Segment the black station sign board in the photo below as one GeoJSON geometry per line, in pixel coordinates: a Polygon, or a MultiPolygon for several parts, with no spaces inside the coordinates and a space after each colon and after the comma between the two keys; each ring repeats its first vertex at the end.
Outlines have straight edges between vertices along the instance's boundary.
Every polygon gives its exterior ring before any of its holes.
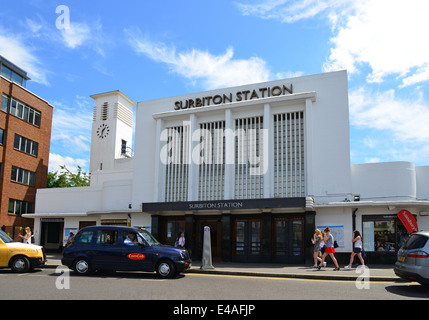
{"type": "Polygon", "coordinates": [[[246,209],[278,208],[289,207],[305,207],[306,204],[305,197],[297,197],[293,198],[279,198],[257,199],[235,200],[202,201],[178,202],[162,202],[142,203],[142,212],[167,211],[182,211],[205,210],[223,210],[246,209]]]}

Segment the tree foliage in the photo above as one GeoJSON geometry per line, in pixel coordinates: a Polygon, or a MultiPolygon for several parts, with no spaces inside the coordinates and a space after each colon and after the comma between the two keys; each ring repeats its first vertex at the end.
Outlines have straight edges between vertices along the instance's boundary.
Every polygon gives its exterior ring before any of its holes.
{"type": "Polygon", "coordinates": [[[47,188],[58,188],[75,187],[90,186],[90,181],[89,176],[85,171],[84,173],[79,165],[77,168],[77,173],[72,172],[64,165],[60,167],[62,171],[54,171],[48,173],[48,179],[47,188]]]}

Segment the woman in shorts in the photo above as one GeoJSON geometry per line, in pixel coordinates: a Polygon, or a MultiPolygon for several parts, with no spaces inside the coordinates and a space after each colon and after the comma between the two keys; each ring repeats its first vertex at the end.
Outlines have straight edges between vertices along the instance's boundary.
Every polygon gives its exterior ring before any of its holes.
{"type": "Polygon", "coordinates": [[[321,244],[323,241],[323,235],[319,229],[316,229],[312,239],[312,242],[314,246],[314,251],[313,255],[314,261],[314,266],[312,267],[317,267],[317,262],[323,260],[319,257],[322,256],[321,249],[321,244]]]}
{"type": "Polygon", "coordinates": [[[362,238],[359,231],[357,230],[356,229],[353,233],[353,240],[352,238],[353,246],[353,251],[351,254],[349,265],[345,266],[346,269],[350,269],[352,266],[354,259],[355,255],[357,255],[363,267],[365,264],[362,255],[362,238]]]}
{"type": "Polygon", "coordinates": [[[333,261],[336,267],[333,271],[337,271],[340,270],[338,263],[334,255],[335,251],[334,246],[334,238],[330,231],[330,227],[326,227],[324,230],[324,234],[325,234],[324,238],[325,246],[325,252],[322,257],[322,260],[319,265],[318,267],[319,271],[324,262],[327,255],[329,255],[333,261]]]}

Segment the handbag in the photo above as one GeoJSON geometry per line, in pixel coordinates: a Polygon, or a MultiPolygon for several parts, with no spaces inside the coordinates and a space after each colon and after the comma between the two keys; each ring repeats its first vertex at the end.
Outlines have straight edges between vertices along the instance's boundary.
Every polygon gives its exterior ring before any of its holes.
{"type": "Polygon", "coordinates": [[[339,245],[338,244],[336,240],[334,240],[334,248],[338,248],[339,245]]]}

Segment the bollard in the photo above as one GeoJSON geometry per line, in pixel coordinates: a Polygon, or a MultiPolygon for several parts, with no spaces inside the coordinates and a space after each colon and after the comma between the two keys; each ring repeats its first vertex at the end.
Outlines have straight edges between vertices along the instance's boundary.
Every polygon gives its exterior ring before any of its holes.
{"type": "Polygon", "coordinates": [[[208,269],[214,269],[213,265],[212,264],[211,243],[210,232],[210,227],[206,226],[205,225],[204,230],[203,247],[202,264],[200,268],[201,269],[203,270],[208,269]]]}

